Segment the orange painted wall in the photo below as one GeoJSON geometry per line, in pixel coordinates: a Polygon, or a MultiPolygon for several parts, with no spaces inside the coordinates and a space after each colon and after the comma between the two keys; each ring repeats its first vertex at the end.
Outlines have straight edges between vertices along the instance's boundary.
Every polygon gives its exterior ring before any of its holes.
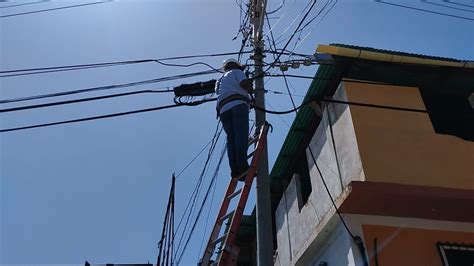
{"type": "MultiPolygon", "coordinates": [[[[453,136],[435,133],[428,114],[350,106],[359,149],[366,178],[370,181],[445,187],[468,189],[474,189],[474,142],[469,142],[453,136]]],[[[419,88],[344,82],[348,101],[421,109],[426,110],[418,89],[419,88]]]]}
{"type": "Polygon", "coordinates": [[[384,226],[368,225],[362,225],[364,236],[365,245],[370,259],[370,265],[375,265],[374,248],[374,239],[377,238],[378,261],[378,265],[389,266],[442,266],[442,262],[437,249],[436,243],[439,241],[443,242],[474,243],[474,233],[442,231],[427,230],[408,228],[400,228],[384,226]]]}

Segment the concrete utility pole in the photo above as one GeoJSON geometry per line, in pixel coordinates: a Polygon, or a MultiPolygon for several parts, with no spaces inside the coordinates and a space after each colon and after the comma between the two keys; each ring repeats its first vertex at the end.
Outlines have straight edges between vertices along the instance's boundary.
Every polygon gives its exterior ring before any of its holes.
{"type": "MultiPolygon", "coordinates": [[[[268,159],[268,141],[262,152],[257,171],[256,186],[257,199],[256,206],[257,234],[257,265],[264,266],[273,265],[273,248],[272,223],[271,206],[269,178],[268,159]]],[[[263,108],[265,107],[264,92],[263,52],[264,46],[262,38],[263,26],[267,0],[252,0],[252,7],[253,41],[254,51],[253,58],[255,63],[255,95],[256,105],[263,108]]],[[[256,116],[256,128],[262,128],[266,120],[265,112],[255,110],[256,116]]]]}

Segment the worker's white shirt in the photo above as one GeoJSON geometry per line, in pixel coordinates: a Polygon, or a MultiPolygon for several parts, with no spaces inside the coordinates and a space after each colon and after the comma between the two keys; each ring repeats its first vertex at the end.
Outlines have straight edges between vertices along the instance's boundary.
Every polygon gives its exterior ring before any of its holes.
{"type": "MultiPolygon", "coordinates": [[[[222,77],[216,82],[216,87],[215,89],[218,96],[217,102],[217,106],[219,106],[220,102],[224,99],[231,95],[235,94],[239,94],[244,96],[250,99],[250,97],[246,90],[240,86],[240,82],[247,79],[243,71],[238,69],[233,69],[224,73],[222,77]]],[[[243,103],[248,104],[248,103],[242,100],[235,100],[226,104],[221,108],[220,113],[221,114],[226,111],[233,107],[243,103]]]]}

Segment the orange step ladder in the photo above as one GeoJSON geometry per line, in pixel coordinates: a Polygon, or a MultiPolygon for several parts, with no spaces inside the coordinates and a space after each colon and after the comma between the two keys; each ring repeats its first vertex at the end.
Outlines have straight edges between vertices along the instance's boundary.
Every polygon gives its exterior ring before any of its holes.
{"type": "Polygon", "coordinates": [[[238,180],[233,177],[230,181],[218,214],[208,242],[198,266],[208,266],[212,265],[223,266],[237,265],[238,256],[240,250],[236,243],[237,234],[242,220],[244,210],[256,172],[262,151],[267,141],[267,135],[270,125],[266,122],[261,129],[258,137],[249,143],[249,146],[257,141],[256,148],[248,157],[253,157],[244,183],[241,189],[236,190],[238,180]],[[227,212],[231,201],[240,194],[236,209],[227,212]],[[226,227],[220,235],[222,226],[225,221],[229,221],[226,227]],[[219,243],[218,251],[215,250],[219,243]],[[212,259],[215,254],[216,252],[215,260],[212,259]]]}

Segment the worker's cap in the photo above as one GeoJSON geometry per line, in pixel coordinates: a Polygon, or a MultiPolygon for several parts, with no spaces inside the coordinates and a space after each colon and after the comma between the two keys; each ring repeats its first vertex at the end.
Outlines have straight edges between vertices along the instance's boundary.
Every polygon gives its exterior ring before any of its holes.
{"type": "Polygon", "coordinates": [[[222,64],[221,69],[224,69],[225,68],[227,64],[231,63],[235,63],[236,64],[240,67],[242,67],[240,68],[244,67],[239,61],[233,58],[229,58],[229,59],[224,60],[222,64]]]}

